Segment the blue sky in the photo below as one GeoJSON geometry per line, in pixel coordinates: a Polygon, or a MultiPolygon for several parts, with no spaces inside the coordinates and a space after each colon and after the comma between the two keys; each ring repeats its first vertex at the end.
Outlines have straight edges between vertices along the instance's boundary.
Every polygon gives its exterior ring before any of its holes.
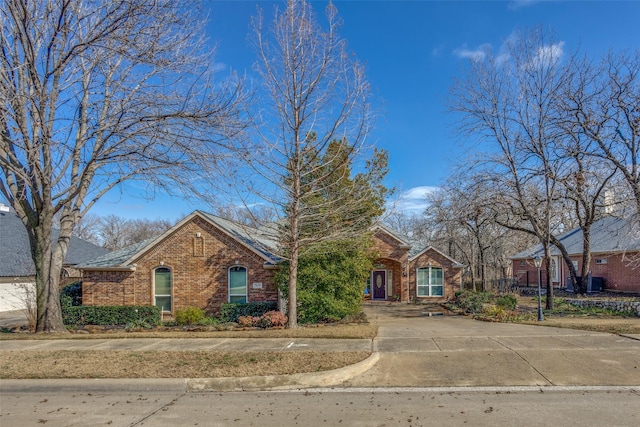
{"type": "MultiPolygon", "coordinates": [[[[416,214],[424,208],[424,193],[439,185],[448,173],[454,159],[465,155],[459,143],[454,138],[454,119],[447,113],[444,101],[454,76],[459,75],[465,64],[489,46],[496,52],[512,32],[540,25],[551,28],[566,55],[577,50],[592,56],[600,56],[609,49],[640,49],[640,1],[334,1],[343,22],[342,34],[359,60],[366,64],[368,77],[374,91],[379,116],[370,141],[389,152],[390,171],[387,184],[397,187],[400,193],[400,208],[416,214]]],[[[269,21],[274,7],[284,5],[280,2],[254,1],[209,1],[210,13],[208,36],[218,46],[215,60],[222,72],[232,69],[250,77],[255,56],[247,41],[250,18],[260,6],[269,21]]],[[[207,206],[194,205],[177,198],[158,196],[155,201],[149,202],[115,192],[96,205],[92,212],[101,215],[112,213],[131,218],[163,218],[175,220],[197,208],[208,210],[207,206]]],[[[321,23],[326,1],[312,1],[321,23]]]]}

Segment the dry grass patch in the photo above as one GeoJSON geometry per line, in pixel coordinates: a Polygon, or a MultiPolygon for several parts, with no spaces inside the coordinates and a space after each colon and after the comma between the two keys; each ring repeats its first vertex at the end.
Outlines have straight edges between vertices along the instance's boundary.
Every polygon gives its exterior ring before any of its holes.
{"type": "Polygon", "coordinates": [[[187,351],[183,352],[167,351],[4,351],[0,363],[0,379],[117,378],[209,378],[277,375],[325,371],[335,369],[356,363],[368,357],[370,352],[316,352],[308,351],[286,352],[231,352],[187,351]]]}
{"type": "Polygon", "coordinates": [[[238,329],[221,331],[217,330],[206,331],[206,327],[198,327],[193,330],[154,330],[135,332],[127,332],[122,329],[112,330],[108,332],[100,333],[43,334],[23,333],[0,333],[0,340],[26,339],[30,340],[37,339],[108,339],[131,338],[306,338],[351,339],[373,339],[377,333],[377,326],[373,324],[333,324],[331,325],[317,325],[301,327],[294,329],[252,329],[244,330],[238,329]]]}
{"type": "Polygon", "coordinates": [[[623,318],[617,317],[613,318],[597,317],[578,317],[564,316],[554,317],[546,315],[544,322],[530,321],[524,321],[520,323],[542,326],[558,327],[565,328],[617,334],[640,334],[640,318],[623,318]]]}

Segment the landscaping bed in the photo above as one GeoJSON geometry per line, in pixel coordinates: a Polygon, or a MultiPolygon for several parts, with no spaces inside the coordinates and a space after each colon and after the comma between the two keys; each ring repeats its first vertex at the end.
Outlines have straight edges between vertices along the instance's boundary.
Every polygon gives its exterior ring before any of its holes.
{"type": "MultiPolygon", "coordinates": [[[[537,321],[537,297],[513,295],[507,300],[504,296],[485,293],[479,293],[463,292],[456,296],[455,300],[448,303],[446,307],[459,314],[472,315],[474,319],[486,321],[519,323],[543,326],[549,326],[621,334],[640,334],[640,319],[635,312],[613,310],[609,307],[593,307],[589,301],[602,300],[602,294],[594,295],[579,296],[580,301],[584,301],[583,307],[568,303],[567,295],[574,299],[577,295],[559,291],[554,300],[554,310],[543,310],[545,321],[537,321]],[[515,305],[508,306],[515,300],[515,305]]],[[[629,302],[638,301],[638,296],[634,295],[606,294],[612,300],[629,302]]],[[[545,305],[545,295],[542,299],[543,309],[545,305]]]]}

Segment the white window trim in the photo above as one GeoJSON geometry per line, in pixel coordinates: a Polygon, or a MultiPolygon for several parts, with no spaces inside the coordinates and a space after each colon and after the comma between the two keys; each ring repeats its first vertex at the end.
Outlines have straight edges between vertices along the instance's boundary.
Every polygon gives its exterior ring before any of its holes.
{"type": "Polygon", "coordinates": [[[230,304],[232,296],[236,297],[243,296],[245,297],[245,303],[249,302],[248,294],[249,296],[248,287],[248,268],[243,265],[234,265],[230,267],[229,266],[227,275],[228,279],[227,289],[228,297],[228,301],[230,304]],[[230,280],[231,276],[231,268],[244,268],[245,272],[245,294],[231,294],[230,280]]]}
{"type": "Polygon", "coordinates": [[[173,293],[174,289],[173,276],[173,272],[172,268],[160,265],[154,268],[153,271],[153,305],[156,306],[156,299],[158,296],[163,297],[170,297],[170,311],[160,310],[165,313],[171,313],[173,310],[173,293]],[[155,281],[156,277],[156,272],[160,269],[164,269],[169,271],[170,277],[170,294],[156,294],[156,285],[155,281]]]}
{"type": "Polygon", "coordinates": [[[440,298],[444,297],[445,285],[444,271],[444,267],[436,266],[425,266],[416,268],[416,297],[421,298],[440,298]],[[431,278],[431,269],[438,269],[442,271],[442,284],[435,284],[429,283],[426,285],[420,285],[418,279],[420,270],[429,270],[428,277],[431,278]],[[432,295],[432,287],[436,286],[442,287],[442,295],[432,295]],[[428,291],[428,295],[419,295],[418,289],[421,288],[427,287],[428,291]]]}

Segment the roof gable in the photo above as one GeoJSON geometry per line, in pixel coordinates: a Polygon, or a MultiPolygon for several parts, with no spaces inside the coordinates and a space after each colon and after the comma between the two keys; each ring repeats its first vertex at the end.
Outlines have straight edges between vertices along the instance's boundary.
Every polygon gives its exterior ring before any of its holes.
{"type": "Polygon", "coordinates": [[[194,211],[161,235],[113,252],[102,257],[93,260],[83,265],[82,269],[132,269],[136,261],[165,240],[177,230],[195,218],[199,218],[212,225],[218,230],[231,238],[242,246],[257,254],[268,263],[275,264],[280,259],[275,253],[275,242],[268,239],[268,234],[263,231],[227,220],[201,211],[194,211]]]}
{"type": "Polygon", "coordinates": [[[462,264],[457,261],[434,247],[430,245],[410,256],[409,261],[413,261],[422,255],[430,251],[432,251],[445,258],[452,262],[454,265],[454,267],[463,267],[463,264],[462,264]]]}
{"type": "Polygon", "coordinates": [[[406,247],[403,249],[408,249],[412,246],[409,242],[409,239],[405,236],[402,235],[398,232],[382,224],[378,224],[373,227],[373,232],[380,231],[386,234],[391,237],[398,242],[401,247],[406,247]]]}

